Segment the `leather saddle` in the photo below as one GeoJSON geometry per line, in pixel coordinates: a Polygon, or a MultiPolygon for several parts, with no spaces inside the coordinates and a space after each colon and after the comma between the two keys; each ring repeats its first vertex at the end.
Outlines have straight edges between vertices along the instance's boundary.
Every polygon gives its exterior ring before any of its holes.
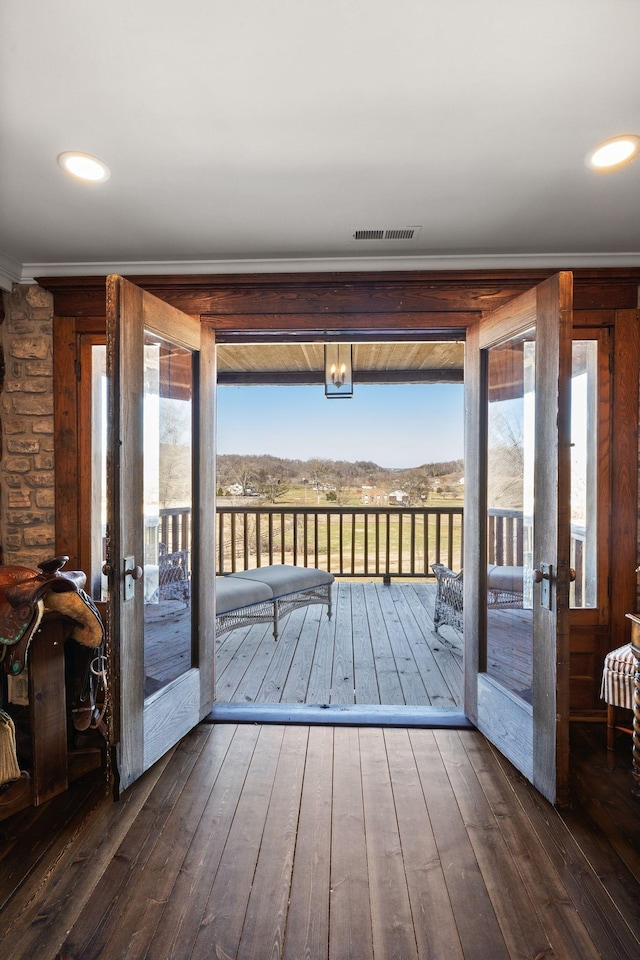
{"type": "Polygon", "coordinates": [[[57,612],[76,622],[71,634],[78,642],[90,647],[98,647],[104,642],[104,628],[96,606],[85,591],[86,577],[82,571],[61,571],[69,557],[58,557],[37,565],[40,572],[31,568],[16,566],[0,566],[0,661],[5,672],[15,676],[21,673],[25,666],[30,642],[47,610],[57,612]]]}

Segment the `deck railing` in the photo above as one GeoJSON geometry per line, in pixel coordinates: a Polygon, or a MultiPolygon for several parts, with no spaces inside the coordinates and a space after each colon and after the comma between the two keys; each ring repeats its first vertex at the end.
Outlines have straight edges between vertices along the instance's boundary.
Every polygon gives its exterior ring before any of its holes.
{"type": "Polygon", "coordinates": [[[431,564],[438,562],[459,569],[462,563],[463,534],[462,529],[463,507],[296,507],[240,506],[219,506],[217,514],[217,565],[219,574],[277,563],[323,568],[339,576],[358,577],[432,577],[431,564]]]}
{"type": "MultiPolygon", "coordinates": [[[[280,562],[326,569],[339,576],[356,577],[432,577],[431,563],[442,563],[458,572],[463,566],[463,507],[359,507],[235,506],[223,505],[217,509],[217,574],[223,574],[280,562]]],[[[517,510],[493,509],[488,512],[488,563],[520,567],[532,548],[529,542],[531,527],[517,510]]],[[[169,553],[191,549],[191,511],[187,507],[160,510],[158,537],[169,553]]],[[[585,528],[573,525],[571,544],[571,565],[576,569],[576,579],[571,588],[571,606],[589,605],[589,589],[594,577],[584,558],[585,528]]]]}
{"type": "Polygon", "coordinates": [[[158,541],[163,544],[169,554],[190,549],[191,539],[191,508],[175,507],[173,508],[164,508],[159,511],[159,522],[157,534],[158,541]]]}
{"type": "Polygon", "coordinates": [[[530,545],[525,543],[527,529],[531,529],[531,525],[525,528],[522,511],[504,508],[498,509],[492,508],[488,510],[487,539],[488,563],[503,566],[523,566],[523,559],[526,551],[530,545]]]}
{"type": "MultiPolygon", "coordinates": [[[[353,577],[432,577],[431,563],[442,563],[457,571],[463,566],[463,507],[352,507],[232,506],[224,505],[217,509],[217,574],[223,574],[275,563],[286,563],[327,569],[337,575],[353,577]]],[[[523,551],[523,523],[516,511],[493,512],[490,518],[489,530],[491,562],[498,564],[521,564],[523,551]]],[[[161,509],[158,537],[170,553],[190,548],[191,512],[189,508],[161,509]]]]}

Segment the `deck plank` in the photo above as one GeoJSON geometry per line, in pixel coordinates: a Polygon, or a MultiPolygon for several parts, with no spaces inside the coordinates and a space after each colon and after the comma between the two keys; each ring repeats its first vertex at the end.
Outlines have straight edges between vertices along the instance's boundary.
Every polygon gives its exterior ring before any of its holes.
{"type": "Polygon", "coordinates": [[[243,701],[248,698],[253,699],[266,670],[273,652],[273,638],[270,626],[266,624],[255,624],[246,632],[242,644],[237,647],[220,675],[216,674],[216,698],[227,702],[232,700],[243,701]]]}
{"type": "Polygon", "coordinates": [[[254,698],[258,702],[268,703],[281,702],[287,679],[299,642],[301,629],[305,618],[306,609],[302,608],[292,612],[283,625],[277,641],[272,638],[272,642],[275,646],[262,682],[254,698]]]}
{"type": "MultiPolygon", "coordinates": [[[[307,690],[306,702],[313,704],[329,704],[335,645],[335,631],[336,619],[335,611],[331,621],[324,615],[320,621],[318,635],[310,671],[309,684],[307,690]]],[[[337,593],[334,586],[334,605],[337,593]]]]}
{"type": "Polygon", "coordinates": [[[377,682],[381,704],[392,705],[405,705],[405,700],[398,674],[397,666],[387,628],[378,597],[379,584],[367,583],[364,588],[367,616],[377,677],[377,682]]]}
{"type": "Polygon", "coordinates": [[[380,698],[371,636],[366,609],[366,600],[362,583],[358,583],[351,586],[352,634],[354,673],[355,702],[362,704],[380,704],[380,698]]]}
{"type": "Polygon", "coordinates": [[[450,643],[434,633],[432,618],[434,585],[429,583],[395,583],[390,587],[377,583],[337,582],[334,586],[334,617],[329,621],[324,607],[314,606],[295,612],[284,620],[280,641],[275,645],[265,624],[232,632],[218,642],[216,665],[216,700],[220,702],[260,702],[406,705],[413,706],[459,706],[462,698],[462,658],[459,643],[450,643]],[[298,638],[294,650],[291,645],[292,630],[298,638]]]}
{"type": "Polygon", "coordinates": [[[281,701],[287,703],[306,703],[311,671],[316,649],[320,627],[321,617],[326,617],[325,609],[315,605],[311,605],[307,609],[300,631],[299,639],[286,681],[282,690],[281,701]]]}
{"type": "Polygon", "coordinates": [[[351,614],[351,591],[342,589],[343,584],[339,584],[337,596],[334,653],[332,681],[328,702],[335,704],[353,704],[355,700],[354,665],[353,656],[353,632],[351,614]]]}
{"type": "Polygon", "coordinates": [[[411,646],[407,638],[407,631],[399,609],[394,600],[393,593],[391,587],[385,587],[379,591],[378,595],[383,616],[388,625],[389,635],[392,639],[393,648],[399,679],[402,689],[405,703],[414,706],[430,706],[430,698],[418,669],[411,646]]]}
{"type": "Polygon", "coordinates": [[[413,656],[419,673],[429,697],[431,706],[455,706],[455,700],[448,685],[441,672],[427,639],[428,625],[426,612],[421,604],[416,603],[413,588],[402,589],[400,584],[393,584],[391,588],[394,602],[401,613],[408,644],[413,656]]]}

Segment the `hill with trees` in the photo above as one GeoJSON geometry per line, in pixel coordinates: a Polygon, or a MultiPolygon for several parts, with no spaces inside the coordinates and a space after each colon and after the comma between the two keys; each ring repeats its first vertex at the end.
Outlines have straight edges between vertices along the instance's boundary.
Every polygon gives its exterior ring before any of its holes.
{"type": "Polygon", "coordinates": [[[219,496],[258,497],[268,503],[299,502],[303,493],[305,499],[309,490],[319,496],[338,503],[361,502],[367,490],[379,491],[379,497],[401,494],[399,501],[409,505],[421,502],[435,494],[460,498],[462,491],[460,484],[464,469],[462,460],[426,463],[414,468],[400,469],[385,468],[371,461],[339,461],[317,458],[304,461],[263,455],[220,454],[217,459],[217,483],[219,496]]]}

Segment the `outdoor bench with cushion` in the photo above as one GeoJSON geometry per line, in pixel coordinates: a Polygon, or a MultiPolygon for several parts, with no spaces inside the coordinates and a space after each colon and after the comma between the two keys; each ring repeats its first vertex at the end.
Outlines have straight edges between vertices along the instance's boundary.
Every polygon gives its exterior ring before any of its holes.
{"type": "MultiPolygon", "coordinates": [[[[440,625],[448,624],[461,632],[463,628],[463,571],[456,573],[442,564],[431,564],[437,581],[437,591],[434,612],[434,628],[437,633],[440,625]]],[[[523,568],[519,566],[487,565],[487,603],[490,608],[522,608],[523,596],[523,568]]]]}
{"type": "Polygon", "coordinates": [[[274,639],[278,638],[280,619],[297,608],[318,603],[327,605],[329,620],[332,614],[332,594],[333,574],[314,568],[280,564],[237,572],[216,578],[215,590],[216,596],[216,637],[238,627],[272,621],[274,639]]]}

